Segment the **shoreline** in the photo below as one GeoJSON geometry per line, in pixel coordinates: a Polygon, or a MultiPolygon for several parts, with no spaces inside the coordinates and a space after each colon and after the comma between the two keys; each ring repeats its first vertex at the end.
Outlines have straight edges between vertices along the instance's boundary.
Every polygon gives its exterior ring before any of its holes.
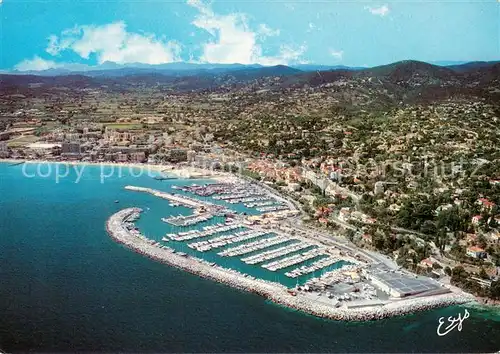
{"type": "Polygon", "coordinates": [[[225,172],[215,171],[189,166],[178,166],[171,164],[157,164],[145,163],[123,162],[104,162],[82,161],[58,161],[38,159],[20,159],[5,158],[0,159],[0,163],[17,163],[21,162],[35,164],[62,164],[70,166],[105,166],[144,169],[148,169],[152,171],[169,174],[172,174],[181,179],[208,179],[223,182],[233,179],[233,176],[225,172]]]}
{"type": "Polygon", "coordinates": [[[363,321],[376,320],[418,312],[436,308],[467,303],[473,301],[472,297],[453,293],[396,301],[382,306],[348,309],[335,307],[312,301],[298,292],[296,296],[291,295],[288,288],[281,284],[254,278],[250,278],[234,270],[223,268],[217,265],[213,266],[203,260],[192,257],[185,257],[176,253],[166,246],[159,247],[157,242],[146,238],[140,234],[133,234],[124,227],[124,223],[132,214],[141,212],[140,208],[127,208],[119,211],[111,216],[106,222],[106,230],[112,239],[137,253],[164,264],[176,267],[189,273],[259,295],[277,304],[318,317],[334,320],[355,321],[363,321]]]}

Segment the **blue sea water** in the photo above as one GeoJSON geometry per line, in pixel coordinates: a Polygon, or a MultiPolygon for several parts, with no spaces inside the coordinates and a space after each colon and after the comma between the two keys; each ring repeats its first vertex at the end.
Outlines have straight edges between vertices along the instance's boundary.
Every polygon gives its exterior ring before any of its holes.
{"type": "MultiPolygon", "coordinates": [[[[169,227],[158,218],[190,211],[170,207],[167,201],[145,194],[123,190],[124,185],[144,186],[168,191],[174,183],[204,183],[204,181],[158,181],[146,175],[134,177],[128,169],[117,170],[101,184],[101,166],[86,166],[78,184],[75,169],[70,168],[69,175],[56,182],[54,164],[39,170],[47,174],[50,166],[52,174],[46,177],[26,177],[23,172],[36,172],[37,165],[10,166],[0,162],[0,350],[11,352],[31,351],[46,352],[104,351],[143,352],[492,352],[500,350],[500,315],[491,310],[467,306],[470,316],[464,323],[462,331],[454,331],[443,337],[436,336],[438,318],[463,313],[464,308],[456,306],[380,321],[357,323],[323,320],[273,304],[260,297],[191,275],[136,254],[111,240],[105,230],[105,221],[111,214],[125,207],[138,206],[147,211],[137,224],[150,238],[162,237],[169,227]]],[[[239,267],[235,260],[228,259],[229,265],[239,267]]],[[[110,175],[110,167],[103,173],[110,175]]]]}

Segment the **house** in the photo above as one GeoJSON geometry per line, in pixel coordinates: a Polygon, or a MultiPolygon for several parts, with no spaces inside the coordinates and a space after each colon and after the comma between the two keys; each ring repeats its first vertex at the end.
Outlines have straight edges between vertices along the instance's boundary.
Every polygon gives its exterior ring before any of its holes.
{"type": "Polygon", "coordinates": [[[321,224],[325,225],[329,222],[328,221],[326,218],[321,218],[318,220],[321,224]]]}
{"type": "Polygon", "coordinates": [[[493,179],[489,181],[491,185],[500,185],[500,180],[498,179],[493,179]]]}
{"type": "Polygon", "coordinates": [[[341,208],[339,212],[339,220],[343,221],[345,222],[349,220],[350,218],[351,213],[350,208],[346,207],[342,208],[341,208]]]}
{"type": "Polygon", "coordinates": [[[115,161],[118,162],[128,162],[128,155],[125,153],[117,153],[115,156],[115,161]]]}
{"type": "Polygon", "coordinates": [[[134,152],[130,154],[130,158],[132,162],[141,163],[145,161],[146,161],[146,154],[143,152],[134,152]]]}
{"type": "Polygon", "coordinates": [[[472,217],[472,224],[477,225],[479,224],[482,218],[482,216],[480,215],[476,215],[472,217]]]}
{"type": "Polygon", "coordinates": [[[377,219],[369,217],[365,219],[364,218],[364,222],[370,224],[372,224],[376,223],[377,219]]]}
{"type": "Polygon", "coordinates": [[[466,253],[467,255],[473,258],[479,259],[486,258],[487,256],[487,254],[485,250],[479,247],[475,246],[470,246],[472,247],[468,247],[466,253]]]}
{"type": "Polygon", "coordinates": [[[427,258],[419,262],[418,266],[425,269],[432,269],[434,264],[434,263],[431,259],[427,258]]]}
{"type": "Polygon", "coordinates": [[[366,233],[362,235],[362,240],[367,243],[371,244],[372,242],[372,235],[368,234],[366,234],[366,233]]]}
{"type": "Polygon", "coordinates": [[[483,198],[479,198],[481,199],[478,199],[477,203],[483,207],[483,210],[486,209],[490,210],[491,209],[495,206],[495,203],[488,200],[489,199],[483,198]]]}

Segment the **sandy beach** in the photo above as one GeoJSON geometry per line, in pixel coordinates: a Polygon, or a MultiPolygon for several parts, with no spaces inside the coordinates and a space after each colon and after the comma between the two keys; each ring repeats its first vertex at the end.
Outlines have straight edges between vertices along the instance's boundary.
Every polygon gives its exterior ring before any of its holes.
{"type": "Polygon", "coordinates": [[[153,172],[161,172],[169,175],[173,175],[179,178],[194,179],[209,179],[221,182],[225,182],[233,180],[235,177],[228,173],[189,166],[179,166],[171,164],[130,163],[99,162],[83,161],[63,161],[41,160],[8,159],[7,159],[0,159],[0,163],[15,163],[24,162],[30,164],[61,164],[69,166],[77,165],[78,166],[104,166],[134,169],[141,169],[153,172]]]}

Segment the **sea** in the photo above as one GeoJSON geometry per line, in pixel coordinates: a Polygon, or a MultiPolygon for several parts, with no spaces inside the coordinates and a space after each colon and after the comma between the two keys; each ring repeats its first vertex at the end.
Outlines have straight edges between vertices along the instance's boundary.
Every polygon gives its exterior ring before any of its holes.
{"type": "MultiPolygon", "coordinates": [[[[493,353],[500,350],[500,314],[498,310],[475,305],[455,306],[377,321],[363,322],[346,322],[321,319],[274,304],[261,297],[192,275],[137,254],[113,241],[106,233],[105,222],[110,215],[126,207],[141,207],[144,211],[137,225],[144,234],[158,241],[169,229],[169,225],[160,221],[161,217],[190,213],[188,209],[171,207],[167,201],[148,194],[124,190],[126,184],[169,191],[176,185],[209,183],[211,180],[155,180],[152,172],[132,168],[115,166],[39,164],[16,164],[0,162],[0,352],[259,352],[440,352],[470,352],[493,353]],[[470,315],[462,324],[443,337],[437,335],[440,318],[463,316],[466,309],[470,315]]],[[[227,266],[240,267],[239,263],[228,261],[227,266]]],[[[178,244],[179,249],[189,251],[184,245],[178,244]]],[[[239,212],[253,212],[237,207],[239,212]]]]}

